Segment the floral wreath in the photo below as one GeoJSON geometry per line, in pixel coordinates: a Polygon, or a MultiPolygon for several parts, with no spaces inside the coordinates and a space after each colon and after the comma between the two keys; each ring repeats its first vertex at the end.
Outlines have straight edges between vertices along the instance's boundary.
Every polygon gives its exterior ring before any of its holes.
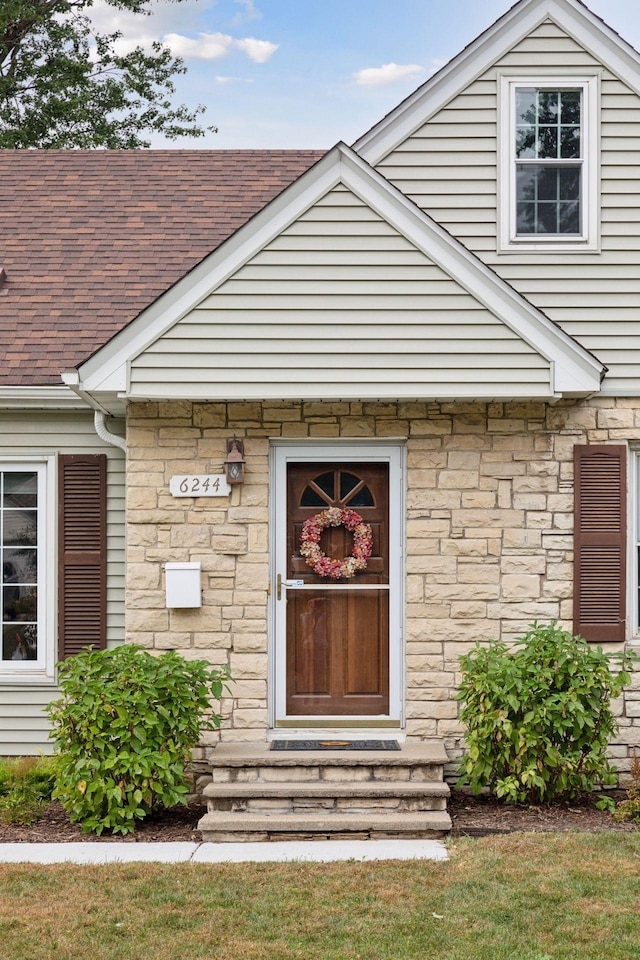
{"type": "Polygon", "coordinates": [[[366,569],[367,562],[372,553],[372,529],[355,510],[332,507],[304,521],[300,541],[300,553],[305,559],[307,564],[318,576],[331,578],[335,580],[354,577],[357,572],[366,569]],[[340,560],[326,556],[319,545],[323,530],[332,527],[344,526],[346,530],[354,534],[354,541],[351,556],[340,560]]]}

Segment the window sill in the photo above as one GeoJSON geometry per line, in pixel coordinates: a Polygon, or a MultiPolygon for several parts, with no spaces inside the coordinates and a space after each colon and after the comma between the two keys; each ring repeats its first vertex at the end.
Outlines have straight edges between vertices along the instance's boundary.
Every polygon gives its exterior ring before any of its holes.
{"type": "Polygon", "coordinates": [[[498,244],[497,254],[513,254],[531,253],[544,254],[551,253],[555,254],[562,253],[590,253],[599,254],[601,250],[599,243],[582,240],[559,241],[555,240],[533,242],[526,240],[498,244]]]}
{"type": "Polygon", "coordinates": [[[0,687],[29,685],[38,686],[56,686],[56,679],[55,675],[42,669],[29,672],[4,672],[0,671],[0,687]]]}

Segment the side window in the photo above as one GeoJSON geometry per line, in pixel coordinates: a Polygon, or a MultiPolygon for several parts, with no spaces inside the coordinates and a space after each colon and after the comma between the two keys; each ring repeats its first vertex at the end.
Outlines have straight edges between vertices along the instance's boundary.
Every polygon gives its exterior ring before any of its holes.
{"type": "Polygon", "coordinates": [[[49,559],[51,517],[48,507],[47,467],[45,463],[22,462],[0,463],[0,572],[2,640],[0,650],[0,676],[13,679],[53,676],[53,635],[52,612],[49,608],[51,567],[49,559]]]}
{"type": "Polygon", "coordinates": [[[563,78],[538,80],[503,77],[500,115],[501,247],[502,251],[594,249],[597,245],[598,199],[597,102],[597,78],[563,78]]]}

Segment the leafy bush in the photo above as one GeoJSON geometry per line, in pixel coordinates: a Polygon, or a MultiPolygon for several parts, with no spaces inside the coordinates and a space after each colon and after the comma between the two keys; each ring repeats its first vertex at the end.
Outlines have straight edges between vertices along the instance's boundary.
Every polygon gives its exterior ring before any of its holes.
{"type": "Polygon", "coordinates": [[[27,825],[35,822],[42,816],[45,806],[51,799],[55,781],[55,766],[52,758],[38,757],[26,757],[0,761],[0,821],[27,825]]]}
{"type": "Polygon", "coordinates": [[[172,650],[155,657],[135,645],[125,644],[113,650],[86,650],[60,664],[61,698],[49,706],[58,754],[58,773],[53,797],[62,802],[72,821],[81,823],[84,831],[101,834],[104,828],[124,834],[134,831],[136,821],[145,817],[155,808],[171,806],[183,801],[188,790],[185,780],[185,767],[202,730],[218,728],[221,716],[210,711],[210,698],[219,699],[230,677],[227,668],[214,668],[204,661],[188,661],[172,650]]]}
{"type": "Polygon", "coordinates": [[[613,819],[619,822],[628,820],[640,823],[640,759],[634,750],[630,770],[632,782],[627,791],[626,799],[618,803],[613,814],[613,819]]]}
{"type": "Polygon", "coordinates": [[[631,655],[609,655],[557,626],[534,623],[512,652],[504,643],[494,642],[488,647],[477,646],[460,660],[463,677],[458,698],[462,703],[460,716],[468,731],[466,738],[469,753],[460,761],[461,783],[468,783],[476,794],[486,786],[508,802],[548,801],[559,796],[572,797],[583,791],[591,791],[596,783],[615,784],[615,775],[606,758],[607,743],[619,727],[611,711],[611,702],[630,681],[631,655]]]}

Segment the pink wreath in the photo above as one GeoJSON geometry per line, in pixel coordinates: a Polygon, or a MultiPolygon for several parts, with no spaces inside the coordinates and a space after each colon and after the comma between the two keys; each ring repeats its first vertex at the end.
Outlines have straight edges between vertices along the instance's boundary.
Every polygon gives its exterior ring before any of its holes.
{"type": "Polygon", "coordinates": [[[319,576],[336,580],[354,577],[357,572],[366,569],[367,562],[372,553],[372,528],[356,511],[331,507],[304,522],[300,539],[300,553],[305,559],[308,566],[319,576]],[[332,527],[343,526],[355,536],[351,556],[341,560],[325,556],[319,545],[323,530],[332,527]]]}

